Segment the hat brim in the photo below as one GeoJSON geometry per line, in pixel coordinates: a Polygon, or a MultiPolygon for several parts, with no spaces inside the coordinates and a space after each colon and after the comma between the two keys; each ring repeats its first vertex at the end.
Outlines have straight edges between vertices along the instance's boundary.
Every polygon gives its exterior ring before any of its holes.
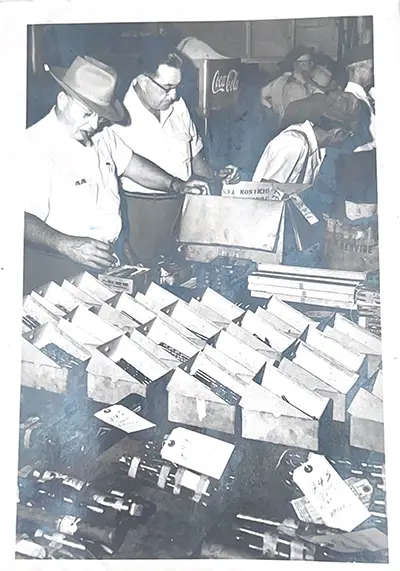
{"type": "Polygon", "coordinates": [[[112,104],[106,106],[100,105],[83,96],[73,89],[62,79],[68,69],[60,67],[49,67],[48,71],[58,84],[62,87],[65,92],[78,100],[101,117],[110,121],[119,123],[125,118],[125,109],[119,100],[115,99],[112,104]]]}

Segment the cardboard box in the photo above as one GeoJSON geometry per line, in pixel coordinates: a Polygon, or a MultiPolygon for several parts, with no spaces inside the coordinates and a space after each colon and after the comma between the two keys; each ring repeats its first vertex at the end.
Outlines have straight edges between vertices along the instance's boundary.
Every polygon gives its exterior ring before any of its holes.
{"type": "Polygon", "coordinates": [[[332,318],[332,320],[329,324],[336,330],[349,336],[366,346],[369,354],[380,355],[382,354],[382,343],[380,338],[346,318],[337,312],[332,318]]]}
{"type": "Polygon", "coordinates": [[[376,396],[361,388],[355,397],[348,410],[350,421],[350,445],[354,447],[381,453],[385,453],[384,444],[384,426],[383,401],[376,396]]]}
{"type": "Polygon", "coordinates": [[[80,305],[82,301],[53,281],[35,289],[35,293],[43,298],[44,300],[49,302],[61,311],[65,315],[80,305]]]}
{"type": "MultiPolygon", "coordinates": [[[[274,356],[268,351],[263,352],[244,342],[231,332],[221,331],[214,341],[214,346],[217,351],[249,370],[254,378],[258,375],[268,361],[274,362],[275,360],[274,356]]],[[[242,331],[240,327],[236,326],[238,330],[242,331]]]]}
{"type": "Polygon", "coordinates": [[[124,314],[125,314],[136,322],[142,325],[148,323],[156,318],[157,313],[153,311],[125,292],[117,295],[110,300],[109,300],[108,304],[124,314]]]}
{"type": "Polygon", "coordinates": [[[267,301],[263,309],[265,309],[270,314],[274,315],[301,332],[305,331],[307,327],[317,327],[318,323],[301,312],[295,309],[287,303],[275,296],[271,296],[267,301]]]}
{"type": "Polygon", "coordinates": [[[93,308],[93,312],[104,321],[124,333],[131,337],[134,331],[142,325],[121,311],[107,304],[103,304],[100,308],[93,308]]]}
{"type": "Polygon", "coordinates": [[[180,298],[173,294],[171,292],[159,285],[154,282],[152,282],[144,293],[146,298],[154,301],[161,309],[170,306],[180,300],[180,298]]]}
{"type": "Polygon", "coordinates": [[[93,337],[97,339],[98,345],[108,342],[125,334],[125,332],[107,322],[90,310],[83,306],[79,306],[69,313],[65,318],[67,320],[76,326],[82,329],[88,333],[93,337]]]}
{"type": "Polygon", "coordinates": [[[182,212],[179,242],[186,244],[186,259],[207,262],[218,256],[240,257],[262,263],[280,264],[283,260],[284,254],[285,232],[293,233],[298,249],[303,250],[317,242],[318,236],[314,229],[319,228],[318,219],[303,202],[298,193],[309,187],[302,185],[285,185],[285,189],[279,190],[277,183],[271,193],[271,184],[255,183],[243,181],[241,183],[225,188],[223,196],[186,196],[182,212]],[[248,198],[258,198],[261,194],[261,187],[264,187],[263,193],[264,200],[248,200],[248,198]]]}
{"type": "Polygon", "coordinates": [[[169,353],[161,346],[147,336],[137,330],[132,333],[131,337],[129,338],[143,348],[161,362],[165,364],[169,369],[174,369],[180,366],[181,362],[175,358],[169,353]]]}
{"type": "MultiPolygon", "coordinates": [[[[22,333],[26,333],[35,329],[39,326],[49,323],[57,324],[60,319],[60,316],[53,313],[31,295],[28,295],[23,298],[22,315],[22,333]]],[[[63,314],[60,310],[59,313],[63,314]]]]}
{"type": "Polygon", "coordinates": [[[183,300],[179,299],[175,304],[168,308],[164,309],[165,313],[200,338],[207,341],[211,339],[221,331],[222,327],[216,325],[204,317],[183,300]]]}
{"type": "Polygon", "coordinates": [[[215,291],[211,288],[207,288],[204,292],[201,298],[201,302],[206,306],[215,311],[221,315],[225,318],[230,321],[235,322],[243,316],[245,311],[215,291]]]}
{"type": "Polygon", "coordinates": [[[317,440],[316,423],[309,416],[295,408],[264,387],[253,382],[240,402],[241,412],[242,434],[243,438],[301,448],[313,449],[317,440]]]}
{"type": "Polygon", "coordinates": [[[65,279],[60,286],[80,301],[80,305],[84,305],[89,308],[99,306],[101,306],[103,302],[101,299],[79,288],[69,281],[65,279]]]}
{"type": "Polygon", "coordinates": [[[311,347],[316,349],[321,353],[340,364],[350,371],[357,373],[367,378],[366,356],[347,347],[317,329],[313,328],[305,333],[303,340],[311,347]]]}
{"type": "Polygon", "coordinates": [[[200,371],[208,375],[224,386],[240,396],[244,394],[247,388],[253,381],[251,375],[238,373],[234,374],[228,370],[222,365],[203,352],[197,355],[192,361],[182,367],[185,371],[193,375],[200,371]]]}
{"type": "MultiPolygon", "coordinates": [[[[357,373],[350,371],[337,362],[301,341],[299,341],[294,348],[284,355],[298,365],[312,374],[337,391],[340,396],[334,400],[333,415],[333,420],[340,422],[345,422],[346,418],[346,412],[354,397],[364,380],[357,373]]],[[[330,392],[325,395],[323,391],[319,391],[319,394],[330,398],[330,392]]]]}
{"type": "Polygon", "coordinates": [[[89,351],[64,333],[53,324],[49,323],[22,335],[21,385],[61,394],[66,394],[86,386],[86,366],[91,356],[89,351]],[[49,344],[53,344],[60,349],[81,362],[70,368],[61,365],[44,353],[41,350],[49,344]]]}
{"type": "Polygon", "coordinates": [[[235,434],[240,424],[237,419],[239,411],[237,404],[246,392],[249,385],[253,383],[251,375],[233,374],[219,363],[204,353],[199,353],[195,358],[182,367],[183,371],[190,376],[190,380],[176,373],[172,376],[173,382],[168,384],[168,420],[215,430],[231,434],[235,434]],[[208,375],[218,383],[218,388],[211,388],[195,376],[200,373],[208,375]],[[237,403],[226,401],[219,391],[229,389],[237,396],[237,403]]]}
{"type": "Polygon", "coordinates": [[[255,376],[250,369],[247,368],[241,363],[228,356],[214,347],[210,345],[206,345],[202,353],[211,359],[225,369],[230,373],[234,375],[239,375],[242,377],[248,377],[248,381],[253,380],[255,376]]]}
{"type": "Polygon", "coordinates": [[[176,369],[173,374],[167,386],[168,400],[168,420],[171,422],[233,434],[235,433],[235,408],[227,404],[219,397],[197,379],[181,369],[176,369]]]}
{"type": "Polygon", "coordinates": [[[323,326],[321,329],[326,336],[338,342],[342,345],[354,352],[365,356],[367,363],[367,376],[370,377],[378,370],[382,362],[382,358],[380,354],[367,353],[371,350],[352,337],[330,326],[323,326]]]}
{"type": "Polygon", "coordinates": [[[160,345],[166,347],[171,351],[176,351],[181,357],[182,361],[188,360],[198,354],[205,346],[205,342],[192,334],[191,339],[185,335],[185,328],[181,327],[172,319],[165,315],[160,314],[156,319],[142,328],[143,333],[151,340],[160,345]]]}
{"type": "Polygon", "coordinates": [[[170,372],[171,368],[151,354],[137,343],[124,335],[99,347],[88,364],[88,397],[96,401],[109,404],[117,402],[128,395],[134,393],[145,397],[152,382],[160,380],[170,372]],[[133,366],[143,375],[149,379],[150,384],[145,384],[134,377],[117,364],[122,358],[133,366]]]}
{"type": "Polygon", "coordinates": [[[212,323],[220,329],[225,329],[229,324],[231,320],[227,319],[195,298],[192,298],[189,303],[189,306],[194,308],[193,309],[203,317],[212,323]]]}
{"type": "Polygon", "coordinates": [[[127,294],[134,295],[138,292],[143,292],[153,279],[157,279],[159,271],[142,267],[125,265],[113,269],[106,273],[99,275],[99,281],[109,288],[115,293],[121,293],[126,292],[127,294]]]}
{"type": "Polygon", "coordinates": [[[299,335],[297,334],[288,334],[278,329],[268,321],[255,314],[253,311],[247,310],[241,321],[241,328],[256,336],[262,341],[266,340],[266,344],[279,353],[282,353],[286,350],[298,339],[299,335]]]}
{"type": "Polygon", "coordinates": [[[67,320],[62,318],[57,322],[57,328],[71,338],[76,342],[87,350],[92,354],[96,350],[99,345],[99,341],[97,337],[94,336],[86,330],[81,328],[67,320]]]}
{"type": "Polygon", "coordinates": [[[309,390],[329,399],[332,401],[332,419],[333,417],[333,411],[341,407],[341,405],[343,398],[342,394],[337,390],[324,382],[319,378],[312,374],[308,371],[294,362],[284,357],[280,362],[278,368],[280,370],[288,375],[299,384],[305,387],[309,390]]]}
{"type": "Polygon", "coordinates": [[[56,316],[59,317],[63,317],[65,316],[67,312],[62,309],[61,309],[55,305],[47,298],[46,298],[34,291],[32,291],[29,295],[34,301],[39,303],[40,304],[51,313],[56,316]]]}
{"type": "MultiPolygon", "coordinates": [[[[322,438],[320,432],[321,425],[326,439],[327,425],[331,425],[333,413],[333,403],[328,397],[320,395],[299,383],[282,370],[267,363],[262,377],[261,386],[267,389],[295,408],[309,416],[309,427],[305,437],[308,441],[308,448],[311,450],[319,450],[322,438]]],[[[300,426],[305,424],[303,421],[300,426]]]]}
{"type": "Polygon", "coordinates": [[[270,361],[275,362],[281,358],[281,353],[270,347],[244,328],[232,323],[228,327],[226,331],[232,336],[246,345],[259,353],[260,357],[265,358],[265,362],[270,361]]]}
{"type": "Polygon", "coordinates": [[[259,317],[265,321],[272,327],[292,337],[298,338],[304,333],[305,329],[300,330],[282,320],[282,319],[271,313],[267,310],[260,307],[258,307],[255,312],[255,316],[259,317]]]}
{"type": "Polygon", "coordinates": [[[236,257],[261,262],[282,263],[283,255],[285,216],[284,211],[284,203],[280,201],[256,201],[237,198],[230,198],[215,196],[191,196],[187,195],[185,200],[182,212],[179,241],[185,245],[185,259],[201,262],[209,262],[219,256],[236,257]]]}
{"type": "Polygon", "coordinates": [[[67,282],[68,281],[77,287],[91,296],[104,302],[108,301],[110,299],[115,296],[115,292],[111,289],[105,285],[98,279],[88,272],[83,272],[74,277],[68,278],[67,282]]]}

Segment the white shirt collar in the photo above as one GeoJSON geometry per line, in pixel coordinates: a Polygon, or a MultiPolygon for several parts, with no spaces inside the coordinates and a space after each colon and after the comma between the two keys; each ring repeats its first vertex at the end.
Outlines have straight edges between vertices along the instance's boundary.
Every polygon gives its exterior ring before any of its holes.
{"type": "Polygon", "coordinates": [[[310,148],[310,154],[314,154],[315,152],[320,150],[318,144],[314,129],[313,123],[308,120],[304,122],[296,125],[292,125],[288,127],[285,131],[292,131],[294,130],[303,132],[306,136],[308,140],[310,148]]]}

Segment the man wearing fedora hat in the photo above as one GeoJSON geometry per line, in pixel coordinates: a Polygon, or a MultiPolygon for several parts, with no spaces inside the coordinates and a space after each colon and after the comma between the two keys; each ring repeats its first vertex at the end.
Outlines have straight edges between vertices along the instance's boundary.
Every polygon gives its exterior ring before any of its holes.
{"type": "MultiPolygon", "coordinates": [[[[61,87],[55,106],[48,115],[27,130],[24,145],[25,168],[22,175],[25,179],[25,246],[24,291],[28,292],[48,281],[59,281],[84,269],[98,274],[115,264],[115,247],[122,228],[120,209],[119,177],[123,175],[146,187],[172,194],[199,193],[209,192],[205,182],[193,180],[188,182],[172,176],[150,161],[131,151],[107,125],[122,121],[125,116],[125,109],[115,96],[117,75],[114,69],[92,58],[78,56],[69,68],[45,67],[61,87]]],[[[130,262],[134,261],[131,249],[126,242],[121,254],[130,262]]]]}

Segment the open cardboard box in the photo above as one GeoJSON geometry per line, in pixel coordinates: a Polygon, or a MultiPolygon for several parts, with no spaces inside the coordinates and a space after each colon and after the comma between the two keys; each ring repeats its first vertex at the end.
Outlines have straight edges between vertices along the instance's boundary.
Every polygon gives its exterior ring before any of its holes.
{"type": "MultiPolygon", "coordinates": [[[[318,242],[321,223],[304,204],[298,194],[306,188],[295,185],[286,185],[285,192],[278,192],[280,199],[254,200],[230,194],[219,196],[186,196],[182,211],[179,240],[185,247],[185,259],[200,262],[209,262],[219,256],[238,257],[251,260],[258,263],[266,263],[281,264],[284,260],[284,253],[287,240],[294,238],[298,250],[303,250],[318,242]]],[[[240,192],[240,184],[234,191],[240,192]]],[[[241,183],[246,186],[254,183],[241,183]]]]}
{"type": "Polygon", "coordinates": [[[193,334],[189,338],[185,333],[191,334],[167,315],[160,313],[158,317],[151,322],[141,327],[141,330],[147,337],[158,345],[162,346],[171,352],[177,352],[180,356],[182,362],[189,360],[200,352],[206,344],[193,334]]]}
{"type": "Polygon", "coordinates": [[[134,393],[142,396],[146,396],[151,383],[161,379],[171,371],[171,367],[162,362],[140,345],[123,334],[118,338],[102,345],[93,354],[87,368],[88,376],[88,397],[98,402],[112,404],[117,402],[130,394],[134,393]],[[124,359],[150,380],[150,385],[143,384],[117,364],[120,359],[124,359]]]}
{"type": "Polygon", "coordinates": [[[275,296],[271,296],[266,302],[263,308],[259,308],[260,312],[256,311],[256,314],[261,313],[261,309],[265,311],[270,315],[273,315],[292,327],[297,331],[301,333],[305,331],[309,327],[317,327],[318,323],[279,298],[275,296]]]}
{"type": "MultiPolygon", "coordinates": [[[[366,380],[357,373],[349,370],[336,361],[312,347],[302,341],[299,341],[283,355],[319,379],[340,394],[334,399],[333,410],[333,420],[344,423],[346,420],[346,412],[352,401],[359,389],[366,380]]],[[[332,392],[325,393],[323,390],[318,390],[318,394],[332,398],[332,392]]]]}
{"type": "Polygon", "coordinates": [[[59,309],[59,314],[52,313],[47,307],[38,300],[39,296],[36,298],[31,295],[28,295],[23,298],[22,315],[22,332],[25,333],[31,331],[37,327],[48,323],[52,323],[56,325],[62,316],[62,312],[59,309]]]}
{"type": "Polygon", "coordinates": [[[115,308],[110,305],[105,303],[101,307],[93,308],[92,310],[97,316],[110,325],[116,328],[131,337],[133,332],[142,325],[121,311],[115,308]]]}
{"type": "Polygon", "coordinates": [[[196,373],[201,372],[210,376],[222,386],[231,390],[240,398],[246,391],[249,385],[253,383],[252,376],[247,371],[245,375],[235,374],[226,369],[223,365],[204,353],[200,353],[181,368],[189,377],[175,372],[167,386],[168,398],[168,420],[175,422],[206,428],[235,435],[238,427],[237,417],[238,413],[237,405],[225,401],[216,390],[210,388],[200,380],[195,377],[196,373]]]}
{"type": "MultiPolygon", "coordinates": [[[[45,301],[49,302],[61,311],[65,315],[77,307],[82,303],[80,299],[66,290],[55,282],[51,282],[39,287],[33,292],[42,297],[45,301]]],[[[93,306],[89,304],[89,308],[93,306]]]]}
{"type": "MultiPolygon", "coordinates": [[[[233,337],[258,353],[260,358],[264,358],[264,363],[268,361],[275,362],[281,358],[281,353],[278,351],[272,348],[258,338],[252,333],[236,324],[231,323],[226,330],[230,337],[233,337]]],[[[220,338],[226,340],[226,337],[221,334],[220,338]]],[[[235,349],[238,349],[237,345],[235,349]]]]}
{"type": "Polygon", "coordinates": [[[88,272],[83,272],[73,277],[66,279],[71,283],[78,288],[91,296],[104,302],[108,301],[110,299],[115,296],[115,292],[111,289],[105,285],[98,279],[88,272]]]}
{"type": "MultiPolygon", "coordinates": [[[[229,332],[221,331],[219,335],[213,340],[213,347],[221,354],[225,356],[232,361],[236,362],[249,371],[251,375],[255,378],[259,375],[268,361],[274,362],[275,359],[270,352],[266,354],[241,340],[235,335],[229,332]]],[[[228,369],[233,371],[233,364],[228,369]]],[[[243,331],[238,327],[236,326],[238,330],[243,331]]]]}
{"type": "Polygon", "coordinates": [[[22,334],[21,385],[61,394],[65,394],[80,389],[86,389],[86,366],[91,356],[90,352],[76,341],[67,335],[52,323],[48,323],[30,332],[22,334]],[[42,349],[52,343],[79,361],[80,363],[69,368],[62,366],[43,352],[42,349]]]}
{"type": "Polygon", "coordinates": [[[168,421],[181,424],[232,434],[235,432],[235,420],[236,412],[235,407],[229,405],[197,379],[184,370],[176,369],[173,374],[167,386],[168,400],[168,421]]]}
{"type": "Polygon", "coordinates": [[[62,282],[61,287],[73,295],[73,296],[80,301],[80,305],[84,305],[89,308],[103,305],[103,301],[99,298],[81,289],[66,279],[62,282]]]}
{"type": "Polygon", "coordinates": [[[117,295],[110,300],[109,299],[108,305],[123,313],[136,322],[142,325],[148,323],[156,318],[156,313],[125,292],[117,295]]]}
{"type": "Polygon", "coordinates": [[[223,316],[219,314],[213,309],[210,308],[195,298],[192,298],[189,303],[189,306],[192,307],[203,317],[212,323],[218,328],[223,329],[227,327],[231,321],[223,316]]]}
{"type": "Polygon", "coordinates": [[[126,333],[125,332],[104,320],[92,311],[83,306],[79,306],[69,313],[65,318],[73,324],[87,332],[98,341],[98,345],[108,342],[126,333]]]}
{"type": "Polygon", "coordinates": [[[243,316],[245,311],[239,307],[211,288],[209,286],[204,292],[201,298],[202,304],[210,308],[229,321],[235,322],[243,316]]]}
{"type": "Polygon", "coordinates": [[[383,402],[378,396],[370,393],[363,388],[360,389],[349,407],[348,411],[350,427],[350,445],[354,447],[379,453],[384,453],[384,425],[383,402]]]}
{"type": "Polygon", "coordinates": [[[222,327],[221,325],[217,325],[205,317],[190,305],[181,299],[168,308],[164,309],[165,313],[200,338],[207,341],[211,339],[221,331],[222,327]]]}
{"type": "Polygon", "coordinates": [[[279,353],[283,353],[289,347],[301,336],[297,333],[288,333],[276,328],[274,324],[251,311],[248,309],[241,320],[241,328],[254,335],[262,341],[266,340],[266,343],[274,350],[279,353]]]}
{"type": "Polygon", "coordinates": [[[99,275],[99,281],[109,288],[115,293],[121,293],[126,292],[127,294],[134,295],[139,291],[144,291],[151,281],[158,277],[158,270],[148,268],[126,265],[111,269],[110,271],[99,275]]]}

